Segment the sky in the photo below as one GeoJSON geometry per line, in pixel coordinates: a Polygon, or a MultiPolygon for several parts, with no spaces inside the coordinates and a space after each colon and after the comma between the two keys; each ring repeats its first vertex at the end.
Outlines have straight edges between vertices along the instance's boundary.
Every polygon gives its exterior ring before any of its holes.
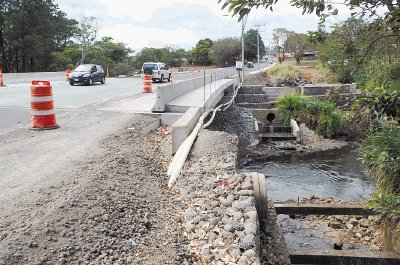
{"type": "MultiPolygon", "coordinates": [[[[85,16],[96,16],[99,29],[98,37],[109,36],[119,42],[125,43],[134,50],[138,51],[144,47],[161,48],[167,46],[174,48],[180,48],[189,49],[195,46],[200,39],[208,38],[215,40],[227,37],[240,37],[241,31],[241,23],[226,10],[221,10],[221,4],[216,0],[155,0],[143,2],[139,1],[117,0],[54,0],[61,10],[65,12],[69,18],[73,18],[79,21],[85,16]]],[[[300,10],[290,6],[288,0],[281,0],[272,13],[262,8],[252,11],[248,17],[245,30],[254,29],[259,24],[260,36],[267,47],[272,36],[273,29],[281,27],[301,33],[305,33],[309,30],[315,30],[318,22],[316,15],[302,15],[300,10]]],[[[344,9],[339,11],[342,18],[350,12],[344,9]]],[[[332,18],[331,23],[339,22],[340,18],[332,18]]]]}

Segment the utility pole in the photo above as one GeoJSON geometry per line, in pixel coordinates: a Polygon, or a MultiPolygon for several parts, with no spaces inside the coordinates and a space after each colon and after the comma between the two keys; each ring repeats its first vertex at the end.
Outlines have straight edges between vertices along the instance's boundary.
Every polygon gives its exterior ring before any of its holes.
{"type": "Polygon", "coordinates": [[[242,35],[241,33],[242,41],[242,84],[244,81],[244,35],[245,23],[245,19],[248,17],[246,16],[242,18],[242,35]]]}
{"type": "Polygon", "coordinates": [[[259,33],[259,27],[261,26],[265,26],[265,24],[257,24],[259,25],[255,25],[257,29],[257,60],[258,70],[260,70],[260,56],[259,41],[260,34],[259,33]]]}
{"type": "Polygon", "coordinates": [[[269,40],[269,53],[268,58],[269,62],[273,61],[271,59],[271,39],[267,39],[269,40]]]}

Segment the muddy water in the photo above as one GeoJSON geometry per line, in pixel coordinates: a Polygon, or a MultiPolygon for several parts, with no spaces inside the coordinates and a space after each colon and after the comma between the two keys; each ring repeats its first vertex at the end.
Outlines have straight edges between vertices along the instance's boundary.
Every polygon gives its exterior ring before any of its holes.
{"type": "MultiPolygon", "coordinates": [[[[360,160],[360,149],[347,148],[345,149],[332,151],[316,154],[312,156],[302,157],[281,158],[245,167],[243,171],[253,171],[261,173],[267,176],[267,187],[269,199],[276,201],[284,201],[290,199],[296,200],[309,197],[313,195],[320,197],[331,197],[345,201],[365,201],[374,190],[375,186],[373,182],[369,177],[366,169],[362,164],[360,160]]],[[[284,233],[284,237],[288,248],[297,249],[305,248],[320,249],[332,249],[335,241],[335,237],[328,234],[325,226],[318,225],[311,227],[306,219],[293,219],[286,215],[278,215],[278,221],[282,227],[284,233]]],[[[361,246],[358,250],[365,251],[369,249],[365,246],[361,246]]],[[[344,249],[348,249],[348,245],[344,245],[344,249]]]]}
{"type": "Polygon", "coordinates": [[[361,164],[359,150],[347,148],[345,149],[332,151],[316,154],[311,157],[300,157],[282,158],[253,165],[244,168],[243,171],[254,171],[264,174],[267,178],[268,197],[273,200],[284,201],[290,199],[306,198],[314,195],[318,197],[331,197],[348,201],[363,201],[369,198],[370,193],[374,191],[375,187],[373,181],[369,178],[366,168],[361,164]]]}

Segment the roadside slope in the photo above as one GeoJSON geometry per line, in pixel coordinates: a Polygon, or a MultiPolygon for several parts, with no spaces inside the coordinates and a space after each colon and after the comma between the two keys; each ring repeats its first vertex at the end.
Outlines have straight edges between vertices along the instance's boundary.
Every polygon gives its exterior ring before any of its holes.
{"type": "Polygon", "coordinates": [[[166,181],[162,173],[163,151],[161,139],[155,134],[145,135],[140,132],[152,121],[149,117],[135,116],[131,124],[135,130],[124,130],[104,140],[102,145],[103,151],[94,153],[93,157],[79,163],[73,172],[65,172],[66,176],[56,184],[49,187],[40,189],[35,200],[16,202],[14,207],[21,210],[0,216],[0,264],[162,264],[186,264],[184,252],[185,245],[180,238],[180,214],[179,203],[168,193],[163,185],[166,181]]]}

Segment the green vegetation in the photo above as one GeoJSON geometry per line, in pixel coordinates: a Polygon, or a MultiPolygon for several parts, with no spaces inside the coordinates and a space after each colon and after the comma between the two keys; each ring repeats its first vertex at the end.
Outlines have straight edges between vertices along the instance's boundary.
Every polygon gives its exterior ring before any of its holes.
{"type": "MultiPolygon", "coordinates": [[[[238,38],[227,38],[219,40],[214,40],[207,38],[201,40],[190,50],[168,47],[158,48],[146,47],[136,53],[125,44],[114,40],[109,37],[98,38],[99,28],[96,17],[83,17],[80,22],[67,18],[67,14],[61,11],[54,0],[6,0],[1,2],[0,9],[0,65],[5,73],[14,72],[63,71],[67,68],[73,69],[78,65],[84,63],[97,63],[110,70],[110,75],[128,74],[139,70],[145,61],[161,61],[172,67],[188,66],[193,67],[199,66],[206,67],[214,64],[220,67],[233,66],[241,54],[241,45],[238,38]]],[[[246,53],[246,59],[253,60],[257,58],[257,31],[251,29],[245,33],[246,53]]],[[[260,36],[260,51],[261,57],[266,53],[263,41],[260,36]]]]}
{"type": "MultiPolygon", "coordinates": [[[[370,131],[365,137],[363,144],[363,160],[376,181],[377,187],[377,193],[372,197],[367,206],[381,215],[384,219],[400,223],[400,133],[400,22],[399,18],[400,10],[399,1],[367,0],[356,1],[346,0],[341,3],[322,1],[312,1],[294,0],[289,3],[295,7],[302,9],[303,13],[316,14],[320,19],[317,31],[309,32],[308,39],[315,44],[321,61],[325,67],[334,73],[342,83],[356,82],[363,91],[363,95],[354,105],[354,112],[349,115],[360,121],[359,126],[365,126],[364,121],[369,121],[366,128],[370,127],[370,131]],[[352,11],[351,18],[335,25],[329,31],[325,31],[325,20],[332,15],[337,15],[339,4],[345,5],[352,11]],[[377,15],[381,10],[385,12],[383,16],[377,15]]],[[[263,7],[271,12],[277,3],[283,1],[257,0],[244,0],[228,1],[218,0],[222,4],[222,8],[226,8],[241,19],[250,13],[253,8],[263,7]]],[[[298,114],[302,101],[292,95],[281,102],[281,108],[285,109],[287,117],[298,114]]],[[[287,36],[284,36],[277,46],[287,46],[287,36]]],[[[287,75],[290,71],[281,69],[282,75],[287,75]]]]}
{"type": "Polygon", "coordinates": [[[376,133],[372,131],[368,134],[363,144],[362,153],[363,162],[368,166],[370,172],[376,181],[377,187],[377,191],[382,194],[400,194],[400,180],[399,182],[400,174],[400,127],[393,127],[386,124],[381,131],[376,133]]]}
{"type": "Polygon", "coordinates": [[[396,224],[400,223],[400,195],[388,195],[376,194],[366,203],[366,208],[375,212],[379,214],[383,220],[390,221],[396,224]]]}
{"type": "Polygon", "coordinates": [[[307,126],[315,130],[318,134],[328,138],[332,138],[338,135],[342,128],[344,116],[343,112],[335,106],[332,102],[326,101],[321,101],[295,94],[289,94],[277,100],[278,102],[278,107],[282,114],[282,119],[284,123],[288,124],[292,118],[305,122],[307,126]]]}
{"type": "Polygon", "coordinates": [[[260,58],[263,58],[266,52],[264,43],[261,37],[258,32],[254,29],[250,29],[245,33],[244,38],[244,48],[245,60],[252,61],[256,61],[257,59],[257,36],[259,36],[259,44],[260,58]]]}

